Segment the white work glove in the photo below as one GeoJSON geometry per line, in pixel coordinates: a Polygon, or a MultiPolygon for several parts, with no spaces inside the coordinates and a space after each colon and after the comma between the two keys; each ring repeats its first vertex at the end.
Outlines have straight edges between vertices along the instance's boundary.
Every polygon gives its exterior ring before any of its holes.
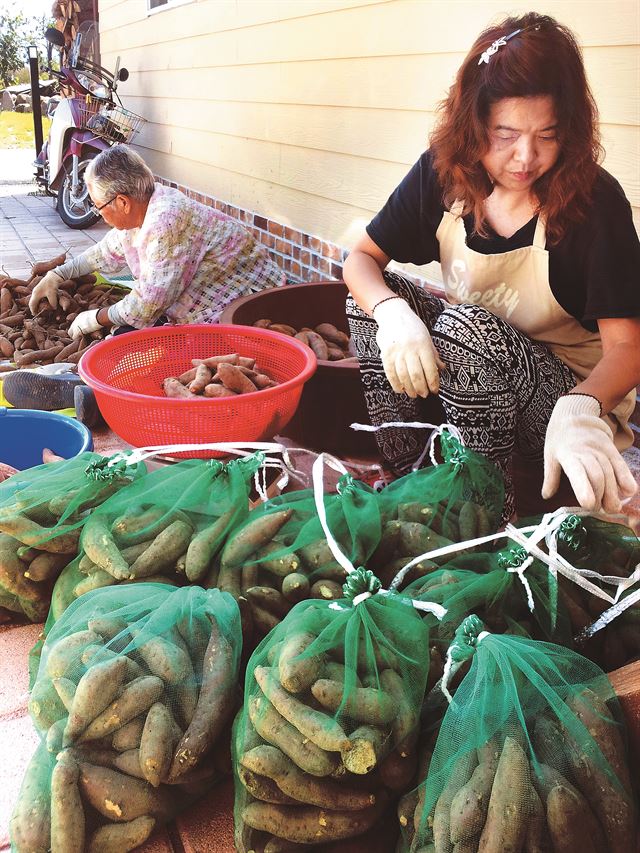
{"type": "Polygon", "coordinates": [[[39,304],[41,300],[46,298],[50,304],[52,308],[56,308],[58,303],[58,287],[65,280],[53,270],[45,274],[39,283],[33,288],[31,296],[29,300],[29,308],[34,318],[38,312],[39,304]]]}
{"type": "Polygon", "coordinates": [[[102,328],[101,324],[97,321],[98,309],[80,312],[69,328],[69,336],[74,339],[80,337],[84,334],[89,334],[102,328]]]}
{"type": "Polygon", "coordinates": [[[417,396],[426,397],[431,393],[437,394],[439,390],[439,370],[445,367],[433,343],[428,329],[401,297],[382,301],[375,307],[373,315],[379,327],[376,336],[385,373],[392,388],[396,393],[406,392],[411,399],[417,396]]]}
{"type": "Polygon", "coordinates": [[[637,484],[626,463],[614,445],[612,429],[600,416],[601,404],[593,397],[577,393],[558,398],[547,427],[544,450],[544,478],[541,495],[544,499],[551,497],[558,489],[562,468],[568,478],[579,504],[587,510],[616,513],[621,511],[621,499],[632,496],[637,491],[637,484]]]}

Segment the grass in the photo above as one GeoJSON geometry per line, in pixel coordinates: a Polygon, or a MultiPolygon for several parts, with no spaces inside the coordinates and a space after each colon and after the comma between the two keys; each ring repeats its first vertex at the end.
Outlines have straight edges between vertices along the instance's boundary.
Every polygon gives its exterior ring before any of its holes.
{"type": "MultiPolygon", "coordinates": [[[[1,111],[0,116],[0,148],[19,149],[34,148],[34,121],[32,113],[18,113],[10,111],[1,111]]],[[[43,137],[46,141],[51,123],[50,119],[43,117],[43,137]]]]}

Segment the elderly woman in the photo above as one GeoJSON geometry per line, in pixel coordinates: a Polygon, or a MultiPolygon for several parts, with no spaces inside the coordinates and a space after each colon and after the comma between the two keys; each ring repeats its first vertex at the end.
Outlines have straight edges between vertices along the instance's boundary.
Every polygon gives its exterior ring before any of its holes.
{"type": "MultiPolygon", "coordinates": [[[[617,181],[597,164],[600,153],[596,108],[586,78],[580,50],[571,32],[550,17],[531,12],[489,28],[479,36],[464,61],[442,107],[428,148],[365,230],[344,265],[344,277],[352,296],[347,308],[372,423],[425,421],[423,397],[438,393],[448,421],[458,427],[467,446],[492,458],[502,469],[507,487],[505,518],[514,510],[511,457],[516,448],[529,459],[544,459],[543,498],[555,494],[563,470],[583,507],[615,512],[637,486],[620,452],[633,442],[628,423],[640,377],[640,246],[627,199],[617,181]],[[385,269],[391,260],[419,264],[441,262],[447,302],[385,269]]],[[[381,429],[376,435],[384,459],[396,473],[405,473],[417,460],[425,443],[424,431],[406,427],[381,429]]]]}
{"type": "Polygon", "coordinates": [[[127,264],[136,280],[133,290],[113,306],[80,313],[69,330],[73,338],[104,328],[124,331],[152,326],[164,320],[176,324],[216,322],[226,304],[240,296],[286,283],[284,275],[261,244],[246,230],[231,218],[186,196],[178,190],[154,182],[153,174],[138,154],[126,145],[115,145],[95,158],[85,172],[85,181],[95,208],[112,228],[96,245],[47,274],[33,290],[29,306],[34,315],[41,299],[46,298],[56,307],[58,286],[63,280],[94,271],[115,272],[127,264]]]}

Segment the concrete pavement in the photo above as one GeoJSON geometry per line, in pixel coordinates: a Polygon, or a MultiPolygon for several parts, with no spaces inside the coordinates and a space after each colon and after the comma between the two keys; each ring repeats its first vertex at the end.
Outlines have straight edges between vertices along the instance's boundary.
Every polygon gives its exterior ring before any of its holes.
{"type": "Polygon", "coordinates": [[[48,260],[64,251],[68,251],[68,257],[75,256],[101,239],[108,230],[108,226],[101,221],[87,230],[76,230],[68,228],[62,221],[55,210],[55,199],[42,194],[33,179],[33,166],[34,152],[30,149],[0,149],[0,265],[9,275],[19,278],[29,278],[31,273],[31,263],[41,260],[48,260]]]}

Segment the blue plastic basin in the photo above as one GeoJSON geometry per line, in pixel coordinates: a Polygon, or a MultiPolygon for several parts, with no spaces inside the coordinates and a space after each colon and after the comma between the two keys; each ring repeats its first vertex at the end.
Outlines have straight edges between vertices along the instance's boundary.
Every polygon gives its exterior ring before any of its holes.
{"type": "Polygon", "coordinates": [[[0,461],[20,470],[43,464],[42,452],[46,447],[63,458],[72,458],[83,452],[92,450],[93,446],[91,433],[84,425],[69,417],[51,412],[0,407],[0,461]]]}

